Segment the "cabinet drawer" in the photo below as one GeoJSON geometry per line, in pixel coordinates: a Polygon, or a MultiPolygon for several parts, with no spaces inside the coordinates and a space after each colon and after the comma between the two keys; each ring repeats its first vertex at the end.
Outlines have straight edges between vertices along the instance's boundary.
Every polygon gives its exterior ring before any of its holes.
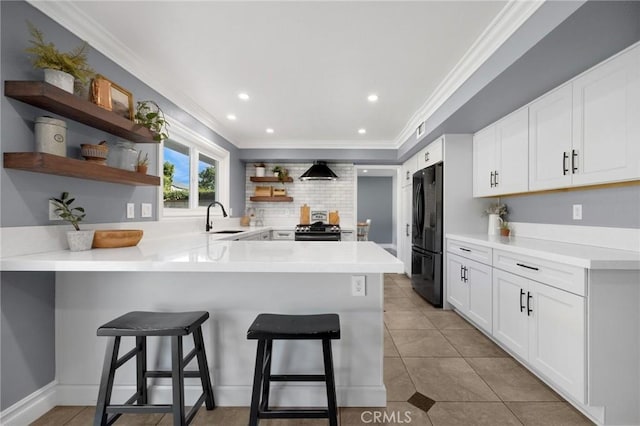
{"type": "Polygon", "coordinates": [[[447,251],[469,259],[477,261],[486,264],[491,265],[492,259],[492,249],[487,247],[468,243],[456,240],[447,240],[447,251]]]}
{"type": "Polygon", "coordinates": [[[498,268],[572,293],[583,296],[586,294],[585,288],[586,274],[586,269],[533,257],[500,250],[493,250],[493,264],[494,268],[498,268]]]}
{"type": "Polygon", "coordinates": [[[294,231],[292,230],[272,230],[271,233],[271,239],[274,240],[294,240],[294,231]]]}

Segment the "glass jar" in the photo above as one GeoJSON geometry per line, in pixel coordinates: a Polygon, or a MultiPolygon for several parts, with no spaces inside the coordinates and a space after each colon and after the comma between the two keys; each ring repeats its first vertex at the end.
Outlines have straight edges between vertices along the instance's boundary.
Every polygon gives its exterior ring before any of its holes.
{"type": "Polygon", "coordinates": [[[114,146],[109,151],[107,162],[108,165],[112,167],[119,168],[135,172],[137,163],[137,152],[133,147],[135,143],[124,140],[117,140],[114,146]]]}

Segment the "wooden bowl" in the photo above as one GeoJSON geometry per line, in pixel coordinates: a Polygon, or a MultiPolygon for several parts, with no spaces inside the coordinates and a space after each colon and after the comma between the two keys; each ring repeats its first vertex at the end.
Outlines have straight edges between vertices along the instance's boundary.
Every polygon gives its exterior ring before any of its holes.
{"type": "Polygon", "coordinates": [[[95,230],[92,248],[111,248],[128,247],[137,245],[143,236],[143,230],[95,230]]]}

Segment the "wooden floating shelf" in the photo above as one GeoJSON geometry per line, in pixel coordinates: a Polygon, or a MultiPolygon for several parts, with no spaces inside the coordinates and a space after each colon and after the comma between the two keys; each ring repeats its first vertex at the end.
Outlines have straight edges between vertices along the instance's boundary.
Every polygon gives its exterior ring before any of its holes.
{"type": "Polygon", "coordinates": [[[133,142],[140,143],[159,143],[153,139],[153,133],[146,128],[113,112],[102,108],[88,101],[42,81],[5,81],[5,96],[15,99],[92,127],[133,142]]]}
{"type": "Polygon", "coordinates": [[[4,168],[21,170],[33,172],[78,178],[99,181],[140,186],[160,186],[160,177],[145,174],[102,165],[82,160],[58,156],[46,153],[32,152],[18,152],[16,153],[4,153],[4,168]]]}
{"type": "Polygon", "coordinates": [[[251,196],[249,201],[258,202],[291,202],[293,201],[293,197],[283,196],[277,196],[273,197],[265,196],[251,196]]]}
{"type": "Polygon", "coordinates": [[[281,181],[279,178],[275,177],[261,177],[251,176],[250,179],[253,182],[272,182],[276,183],[277,182],[286,182],[290,183],[293,182],[293,178],[289,177],[286,178],[281,181]]]}

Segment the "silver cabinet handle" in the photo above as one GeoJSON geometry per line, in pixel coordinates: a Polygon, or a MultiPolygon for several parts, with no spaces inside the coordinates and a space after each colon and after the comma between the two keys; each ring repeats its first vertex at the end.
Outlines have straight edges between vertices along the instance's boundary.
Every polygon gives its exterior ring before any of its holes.
{"type": "Polygon", "coordinates": [[[406,224],[406,235],[407,237],[410,236],[409,229],[409,224],[406,224]]]}
{"type": "Polygon", "coordinates": [[[425,162],[428,162],[429,160],[429,152],[426,152],[425,155],[425,162]]]}

